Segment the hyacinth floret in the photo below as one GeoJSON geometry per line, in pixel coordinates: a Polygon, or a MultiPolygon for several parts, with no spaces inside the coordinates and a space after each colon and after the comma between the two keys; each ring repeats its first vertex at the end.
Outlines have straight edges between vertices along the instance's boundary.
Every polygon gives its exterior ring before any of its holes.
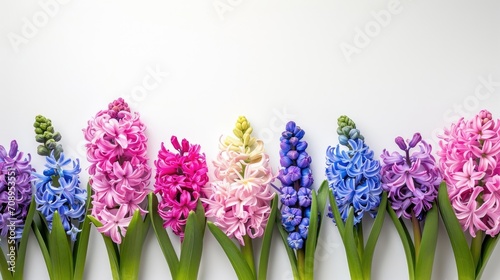
{"type": "Polygon", "coordinates": [[[98,227],[98,231],[110,237],[117,245],[121,242],[130,221],[137,209],[143,216],[146,212],[146,197],[150,191],[148,187],[151,174],[151,168],[148,164],[147,149],[147,138],[145,133],[146,126],[141,122],[138,112],[132,113],[128,105],[121,97],[109,104],[107,110],[101,110],[89,121],[87,127],[84,131],[84,136],[87,142],[87,158],[90,163],[89,170],[91,187],[93,191],[92,200],[92,216],[102,223],[102,227],[98,227]]]}
{"type": "MultiPolygon", "coordinates": [[[[339,135],[339,144],[334,147],[331,146],[327,148],[326,157],[326,175],[329,185],[332,190],[340,212],[342,220],[346,221],[352,207],[354,211],[354,224],[361,222],[365,212],[369,213],[372,217],[376,216],[377,211],[381,198],[382,190],[380,182],[380,165],[379,161],[374,159],[374,154],[364,142],[364,137],[360,134],[353,121],[349,118],[345,116],[341,116],[338,121],[339,125],[337,132],[339,135]]],[[[329,216],[333,218],[330,208],[329,216]]]]}
{"type": "Polygon", "coordinates": [[[0,236],[5,238],[11,234],[12,226],[15,225],[14,236],[14,240],[20,240],[30,205],[32,194],[32,185],[31,183],[34,178],[32,174],[34,170],[31,165],[31,157],[29,153],[25,158],[23,152],[19,151],[17,141],[13,140],[10,144],[10,148],[8,152],[4,147],[0,145],[0,236]]]}
{"type": "Polygon", "coordinates": [[[195,210],[199,199],[204,196],[203,189],[208,181],[208,169],[205,154],[200,152],[200,146],[191,144],[184,138],[180,144],[176,136],[171,136],[171,142],[176,152],[166,149],[163,143],[158,154],[158,158],[155,162],[156,171],[155,180],[155,188],[154,193],[160,195],[161,199],[158,205],[158,212],[160,216],[164,221],[163,226],[166,228],[171,228],[173,232],[183,238],[185,226],[188,218],[189,212],[195,210]]]}
{"type": "Polygon", "coordinates": [[[435,159],[431,154],[432,150],[431,145],[424,141],[419,133],[415,133],[412,139],[405,140],[400,136],[395,139],[396,145],[405,153],[401,154],[397,152],[390,153],[386,148],[381,155],[382,163],[382,167],[381,171],[382,177],[382,187],[388,194],[388,198],[391,204],[398,217],[403,217],[411,220],[413,216],[419,220],[423,220],[427,211],[431,209],[434,201],[436,200],[439,184],[443,180],[435,159]],[[418,148],[418,150],[410,153],[412,148],[418,148]]]}
{"type": "Polygon", "coordinates": [[[239,116],[233,131],[234,136],[228,136],[220,140],[218,157],[213,162],[215,179],[203,189],[206,197],[201,199],[207,206],[206,217],[214,219],[215,224],[230,238],[236,238],[241,245],[245,246],[244,236],[254,239],[262,236],[271,211],[271,201],[274,196],[270,186],[275,177],[269,164],[269,156],[265,153],[263,143],[260,139],[254,138],[251,134],[253,130],[245,116],[239,116]]]}
{"type": "Polygon", "coordinates": [[[306,132],[294,123],[296,122],[291,121],[286,124],[285,130],[280,138],[280,163],[281,167],[278,176],[282,186],[279,190],[281,205],[281,224],[288,233],[287,241],[290,248],[295,249],[302,249],[308,236],[308,230],[310,215],[310,210],[312,195],[312,186],[314,182],[310,165],[312,160],[306,151],[308,145],[306,141],[302,140],[306,132]]]}
{"type": "Polygon", "coordinates": [[[439,166],[446,184],[451,204],[464,231],[468,231],[473,238],[480,230],[493,237],[500,233],[500,213],[499,209],[500,201],[500,120],[494,118],[488,110],[481,110],[478,114],[467,120],[463,117],[444,130],[444,134],[440,135],[440,149],[437,153],[439,160],[439,166]]]}

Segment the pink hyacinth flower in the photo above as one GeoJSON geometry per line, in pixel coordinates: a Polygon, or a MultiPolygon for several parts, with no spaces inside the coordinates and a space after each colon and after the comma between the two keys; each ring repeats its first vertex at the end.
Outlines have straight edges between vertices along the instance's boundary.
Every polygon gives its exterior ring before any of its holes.
{"type": "Polygon", "coordinates": [[[500,120],[494,120],[490,112],[486,110],[482,110],[470,120],[461,119],[456,123],[452,124],[450,128],[445,129],[444,134],[440,136],[441,140],[439,144],[442,150],[438,151],[440,169],[442,170],[450,198],[451,204],[464,231],[468,231],[473,238],[479,230],[491,236],[497,235],[500,231],[500,141],[500,120]]]}
{"type": "Polygon", "coordinates": [[[203,196],[202,189],[208,181],[208,170],[204,153],[200,152],[200,145],[191,145],[185,138],[180,145],[176,137],[172,135],[171,142],[177,153],[166,149],[163,143],[158,154],[158,158],[155,162],[156,170],[154,194],[160,194],[161,200],[158,206],[158,212],[160,216],[164,221],[163,226],[171,228],[173,232],[183,238],[185,225],[190,211],[194,211],[197,206],[198,200],[203,196]]]}
{"type": "Polygon", "coordinates": [[[120,243],[135,212],[139,211],[143,216],[147,212],[145,208],[145,201],[147,194],[151,191],[148,187],[152,168],[148,166],[147,149],[147,138],[145,134],[146,126],[141,122],[138,112],[132,113],[124,100],[120,98],[109,104],[108,110],[99,111],[94,118],[88,121],[88,125],[84,132],[84,136],[87,142],[87,158],[90,163],[89,170],[91,186],[93,190],[92,201],[92,215],[103,224],[98,231],[112,238],[115,243],[120,243]]]}

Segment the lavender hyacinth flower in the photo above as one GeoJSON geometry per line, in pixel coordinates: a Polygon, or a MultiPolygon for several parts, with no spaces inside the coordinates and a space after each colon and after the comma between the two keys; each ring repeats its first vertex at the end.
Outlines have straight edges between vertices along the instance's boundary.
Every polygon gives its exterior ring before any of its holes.
{"type": "Polygon", "coordinates": [[[283,206],[281,209],[281,221],[283,226],[288,233],[288,245],[293,249],[302,249],[308,236],[308,229],[310,216],[311,196],[311,190],[313,182],[312,173],[310,168],[311,158],[306,152],[307,142],[302,140],[305,132],[291,120],[286,126],[286,130],[282,134],[280,141],[280,159],[281,169],[277,178],[281,181],[282,187],[279,191],[280,193],[280,199],[283,206]]]}
{"type": "Polygon", "coordinates": [[[419,133],[415,133],[413,137],[405,142],[402,137],[398,137],[394,140],[398,146],[405,153],[401,154],[397,152],[390,153],[385,148],[381,156],[382,162],[382,187],[388,194],[388,198],[391,204],[398,217],[402,216],[406,219],[411,219],[413,214],[419,220],[424,220],[426,212],[430,210],[438,194],[438,187],[442,179],[439,169],[434,158],[431,154],[432,147],[424,141],[419,133]],[[419,147],[419,150],[410,154],[410,149],[419,147]]]}
{"type": "MultiPolygon", "coordinates": [[[[334,147],[328,147],[326,154],[326,175],[329,185],[332,190],[340,212],[342,220],[346,222],[351,206],[354,210],[354,225],[358,224],[366,211],[374,218],[381,200],[382,190],[380,183],[380,165],[378,161],[374,159],[374,154],[365,143],[362,136],[352,120],[345,116],[341,116],[338,121],[339,144],[334,147]],[[341,145],[346,147],[341,149],[341,145]]],[[[334,218],[330,208],[329,217],[334,218]]]]}
{"type": "Polygon", "coordinates": [[[5,237],[10,235],[9,231],[12,225],[15,225],[15,240],[20,240],[26,218],[30,205],[32,194],[32,187],[31,182],[33,178],[32,173],[33,169],[30,163],[31,157],[28,153],[25,159],[24,154],[18,150],[18,144],[14,139],[10,145],[10,149],[8,153],[4,147],[0,145],[0,236],[5,237]]]}

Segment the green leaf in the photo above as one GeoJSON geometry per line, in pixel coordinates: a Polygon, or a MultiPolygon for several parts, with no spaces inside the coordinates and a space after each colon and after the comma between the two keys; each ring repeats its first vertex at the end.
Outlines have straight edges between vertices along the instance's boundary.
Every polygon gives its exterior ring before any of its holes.
{"type": "Polygon", "coordinates": [[[365,246],[364,255],[362,261],[363,271],[364,275],[364,279],[371,279],[371,270],[374,252],[384,222],[386,209],[387,205],[387,193],[383,192],[377,215],[371,229],[367,242],[365,246]]]}
{"type": "Polygon", "coordinates": [[[436,246],[437,242],[438,234],[438,212],[437,205],[438,204],[434,203],[431,209],[427,213],[424,228],[422,233],[422,237],[420,251],[419,256],[416,263],[415,279],[431,279],[436,246]]]}
{"type": "Polygon", "coordinates": [[[163,221],[159,215],[157,211],[158,207],[158,201],[156,196],[152,193],[148,194],[149,205],[149,210],[152,226],[161,249],[168,265],[171,273],[172,279],[176,279],[179,269],[179,259],[177,255],[167,232],[163,227],[163,221]]]}
{"type": "Polygon", "coordinates": [[[438,196],[439,209],[453,249],[458,275],[460,280],[465,279],[475,279],[475,269],[473,263],[473,259],[468,246],[467,241],[460,224],[456,217],[450,202],[445,182],[441,182],[439,189],[438,196]]]}
{"type": "Polygon", "coordinates": [[[329,199],[330,203],[331,211],[334,217],[336,228],[337,226],[340,235],[344,243],[345,243],[344,238],[345,240],[345,226],[344,222],[341,217],[336,201],[334,197],[333,192],[330,188],[329,191],[329,199]]]}
{"type": "Polygon", "coordinates": [[[125,280],[131,279],[132,280],[138,279],[142,250],[144,242],[150,224],[150,220],[147,216],[143,219],[139,210],[136,210],[129,225],[128,225],[126,233],[122,240],[120,247],[120,279],[125,280]]]}
{"type": "Polygon", "coordinates": [[[203,236],[201,233],[200,224],[198,223],[198,219],[195,212],[191,211],[188,216],[185,228],[184,239],[181,246],[180,263],[179,271],[178,275],[176,279],[183,280],[198,279],[198,273],[201,260],[203,244],[203,236]]]}
{"type": "MultiPolygon", "coordinates": [[[[83,279],[84,271],[85,266],[89,239],[91,226],[89,217],[85,215],[85,218],[81,225],[82,227],[80,234],[79,232],[77,238],[74,244],[73,251],[74,264],[75,268],[73,280],[79,280],[83,279]]],[[[87,198],[85,208],[85,213],[88,214],[91,200],[91,187],[89,183],[87,185],[87,198]]]]}
{"type": "Polygon", "coordinates": [[[275,195],[271,203],[271,210],[266,227],[265,226],[264,234],[262,238],[262,243],[259,261],[259,265],[258,278],[259,280],[263,280],[267,279],[267,274],[272,238],[276,221],[277,210],[278,200],[278,195],[275,195]]]}
{"type": "Polygon", "coordinates": [[[73,261],[70,244],[68,240],[68,237],[64,229],[58,212],[56,211],[53,216],[52,226],[52,230],[49,236],[49,246],[48,246],[52,263],[52,274],[51,279],[56,280],[67,280],[73,278],[73,261]]]}
{"type": "MultiPolygon", "coordinates": [[[[119,252],[118,247],[112,240],[110,237],[105,235],[101,233],[101,235],[105,244],[107,252],[113,279],[116,280],[120,280],[120,256],[119,252]]],[[[96,218],[90,215],[86,215],[92,223],[93,223],[95,227],[101,227],[102,225],[96,218]]]]}
{"type": "Polygon", "coordinates": [[[345,226],[345,234],[344,245],[347,257],[348,264],[350,273],[352,279],[364,279],[363,269],[362,266],[362,262],[358,253],[355,235],[354,234],[354,210],[351,206],[349,213],[345,226]]]}
{"type": "Polygon", "coordinates": [[[290,248],[287,241],[288,235],[288,234],[280,223],[281,222],[278,214],[277,218],[278,228],[284,247],[288,256],[292,271],[294,279],[300,279],[298,267],[297,260],[294,250],[290,248]]]}
{"type": "Polygon", "coordinates": [[[493,252],[495,247],[497,244],[499,235],[492,237],[488,235],[487,234],[483,242],[481,253],[481,257],[477,266],[476,271],[476,279],[481,279],[481,277],[487,264],[490,257],[493,252]]]}
{"type": "Polygon", "coordinates": [[[313,189],[311,193],[312,197],[310,211],[310,219],[309,223],[308,234],[305,245],[305,258],[304,262],[305,266],[305,279],[313,279],[314,267],[314,259],[316,247],[318,236],[318,229],[319,217],[316,192],[313,189]]]}
{"type": "Polygon", "coordinates": [[[415,279],[415,249],[411,237],[405,224],[403,220],[397,217],[397,215],[390,205],[390,203],[388,203],[386,208],[400,237],[404,250],[407,262],[408,271],[409,277],[407,277],[411,280],[415,279]]]}
{"type": "Polygon", "coordinates": [[[321,222],[323,219],[327,202],[329,200],[329,196],[330,188],[329,188],[327,180],[324,180],[320,186],[320,187],[317,193],[317,204],[318,214],[320,218],[320,222],[319,220],[317,234],[319,238],[319,236],[321,228],[321,222]]]}
{"type": "Polygon", "coordinates": [[[229,237],[223,232],[217,226],[211,222],[207,222],[207,226],[221,246],[225,252],[234,269],[239,280],[254,280],[255,277],[251,269],[245,260],[241,252],[229,237]]]}
{"type": "Polygon", "coordinates": [[[197,207],[195,213],[197,218],[198,224],[198,229],[201,233],[201,234],[203,237],[205,232],[206,226],[206,219],[205,210],[201,200],[198,200],[197,207]]]}
{"type": "Polygon", "coordinates": [[[48,242],[43,233],[41,232],[47,233],[46,229],[45,224],[40,221],[40,220],[44,218],[40,216],[43,216],[38,212],[36,213],[39,215],[35,215],[38,219],[33,218],[32,225],[31,229],[32,228],[40,248],[45,264],[46,264],[47,272],[50,278],[52,278],[52,263],[49,251],[47,244],[48,242]]]}
{"type": "Polygon", "coordinates": [[[2,275],[2,279],[7,280],[11,280],[13,279],[13,275],[12,274],[9,270],[9,266],[7,263],[7,261],[3,251],[0,248],[0,275],[2,275]]]}
{"type": "Polygon", "coordinates": [[[29,209],[26,218],[23,230],[21,239],[20,240],[17,258],[16,265],[16,271],[13,279],[17,280],[21,280],[25,277],[23,277],[25,261],[26,251],[28,243],[29,237],[29,233],[31,229],[33,218],[36,212],[36,205],[34,195],[31,200],[29,209]]]}

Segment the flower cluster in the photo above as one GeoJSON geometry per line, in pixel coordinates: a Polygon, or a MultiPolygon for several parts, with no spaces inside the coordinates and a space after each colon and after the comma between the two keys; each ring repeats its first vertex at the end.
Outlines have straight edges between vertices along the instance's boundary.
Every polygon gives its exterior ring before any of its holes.
{"type": "Polygon", "coordinates": [[[155,181],[155,194],[160,194],[161,200],[158,205],[158,212],[160,216],[164,221],[163,227],[170,227],[176,235],[183,237],[185,227],[189,212],[196,209],[198,201],[203,195],[202,190],[208,181],[208,170],[205,155],[200,152],[200,145],[192,145],[184,138],[181,145],[176,136],[171,136],[171,142],[177,153],[171,151],[166,149],[163,143],[158,154],[158,160],[155,161],[156,170],[155,181]]]}
{"type": "MultiPolygon", "coordinates": [[[[381,198],[382,190],[380,182],[380,166],[379,161],[374,159],[374,154],[365,143],[363,137],[351,119],[345,116],[341,116],[338,120],[338,124],[339,144],[334,147],[331,146],[327,148],[326,157],[326,175],[329,185],[332,190],[340,212],[343,221],[346,222],[351,206],[354,211],[354,225],[360,222],[365,212],[369,212],[372,217],[375,217],[381,198]],[[348,149],[341,149],[341,145],[345,146],[348,149]]],[[[330,212],[329,217],[333,217],[330,212]]]]}
{"type": "Polygon", "coordinates": [[[475,237],[477,231],[482,231],[491,236],[497,235],[500,231],[500,214],[498,210],[500,202],[500,120],[494,120],[491,113],[487,110],[483,110],[469,120],[462,118],[445,130],[439,143],[441,149],[438,151],[439,165],[446,183],[451,204],[464,231],[468,230],[471,236],[475,237]]]}
{"type": "Polygon", "coordinates": [[[36,190],[35,195],[36,208],[47,222],[50,231],[52,228],[53,217],[56,212],[59,214],[64,230],[70,236],[72,241],[76,240],[77,234],[82,230],[78,228],[85,218],[86,210],[87,190],[80,188],[79,172],[81,171],[78,158],[74,161],[65,157],[62,147],[58,142],[61,138],[60,133],[55,132],[50,119],[45,118],[44,116],[37,115],[34,124],[36,141],[43,144],[38,146],[37,151],[39,155],[45,156],[46,161],[44,173],[35,173],[36,178],[35,183],[36,190]]]}
{"type": "Polygon", "coordinates": [[[24,154],[18,150],[18,144],[14,139],[10,145],[10,149],[8,153],[4,147],[0,145],[0,236],[6,237],[11,234],[9,231],[11,226],[15,224],[15,240],[19,239],[23,230],[25,221],[30,205],[32,193],[32,187],[31,182],[33,178],[32,172],[35,170],[30,165],[31,158],[28,153],[27,158],[23,158],[24,154]]]}
{"type": "Polygon", "coordinates": [[[62,151],[58,159],[56,159],[53,153],[46,158],[45,169],[42,174],[35,174],[37,178],[35,186],[36,188],[35,198],[37,209],[45,218],[48,224],[49,230],[52,228],[53,215],[57,211],[60,216],[63,226],[72,241],[76,241],[76,235],[80,232],[79,225],[84,220],[86,212],[85,208],[87,196],[87,191],[79,187],[80,183],[79,174],[81,170],[78,159],[74,162],[70,158],[66,159],[62,151]]]}
{"type": "Polygon", "coordinates": [[[436,199],[439,185],[442,180],[440,172],[435,160],[431,154],[432,148],[426,141],[424,141],[419,133],[415,133],[412,139],[405,142],[402,137],[397,137],[395,141],[399,148],[404,152],[404,156],[397,152],[390,153],[385,148],[381,156],[382,162],[382,167],[381,171],[382,177],[382,189],[388,193],[388,198],[391,204],[398,217],[402,216],[406,219],[412,219],[413,216],[419,220],[423,220],[427,211],[431,208],[433,203],[436,199]],[[418,146],[419,150],[410,154],[410,150],[418,146]]]}
{"type": "Polygon", "coordinates": [[[281,209],[281,221],[284,228],[289,234],[287,240],[289,246],[293,249],[302,249],[307,238],[310,218],[310,211],[312,196],[312,189],[313,179],[312,172],[310,168],[311,158],[306,151],[308,144],[302,139],[306,132],[290,120],[286,125],[286,129],[280,138],[280,162],[281,168],[279,172],[278,178],[281,182],[282,186],[280,190],[280,200],[283,206],[281,209]]]}
{"type": "Polygon", "coordinates": [[[206,216],[215,219],[214,224],[220,228],[228,237],[235,237],[241,245],[245,246],[244,237],[257,238],[263,235],[271,209],[270,202],[274,195],[269,186],[274,179],[269,162],[269,157],[264,151],[263,142],[251,136],[253,130],[245,117],[239,117],[233,131],[236,137],[229,136],[220,141],[220,150],[214,163],[215,169],[214,174],[215,180],[204,190],[207,198],[201,200],[207,204],[206,216]]]}
{"type": "Polygon", "coordinates": [[[109,104],[108,109],[99,111],[94,118],[88,121],[88,126],[84,131],[84,136],[87,141],[87,158],[90,163],[89,171],[93,191],[92,200],[92,214],[102,225],[98,231],[112,238],[115,243],[120,243],[136,209],[143,215],[147,212],[144,208],[143,202],[150,191],[147,187],[151,176],[151,168],[147,163],[147,138],[145,134],[146,126],[140,121],[138,112],[132,113],[124,99],[120,98],[109,104]]]}

